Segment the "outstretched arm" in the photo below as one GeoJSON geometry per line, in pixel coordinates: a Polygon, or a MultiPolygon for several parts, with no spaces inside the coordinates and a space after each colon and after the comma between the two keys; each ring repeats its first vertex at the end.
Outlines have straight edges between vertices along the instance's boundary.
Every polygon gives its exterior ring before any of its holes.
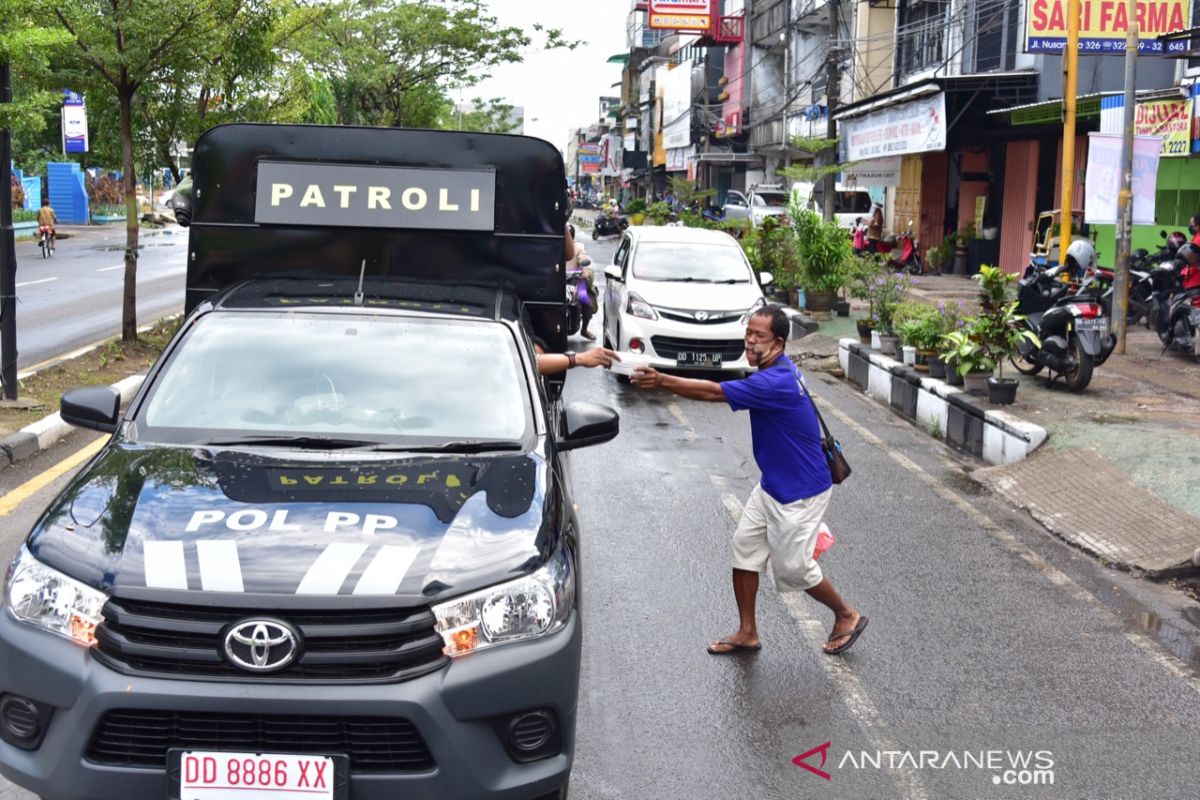
{"type": "Polygon", "coordinates": [[[641,389],[663,388],[685,398],[712,402],[725,402],[725,395],[720,384],[713,381],[683,378],[661,373],[652,368],[642,367],[637,369],[630,382],[641,389]]]}

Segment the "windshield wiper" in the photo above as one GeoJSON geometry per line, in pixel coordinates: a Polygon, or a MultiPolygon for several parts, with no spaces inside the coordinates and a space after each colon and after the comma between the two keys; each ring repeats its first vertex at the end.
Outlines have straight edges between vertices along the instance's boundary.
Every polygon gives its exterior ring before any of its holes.
{"type": "Polygon", "coordinates": [[[657,279],[663,282],[680,282],[689,283],[694,282],[713,283],[712,279],[707,279],[691,277],[672,277],[668,278],[657,279]]]}
{"type": "Polygon", "coordinates": [[[513,451],[522,449],[521,443],[514,441],[478,441],[460,440],[428,445],[382,444],[373,444],[365,445],[356,449],[373,452],[447,453],[477,453],[501,451],[513,451]]]}
{"type": "Polygon", "coordinates": [[[360,447],[371,444],[363,440],[309,435],[250,435],[248,436],[209,440],[197,444],[201,446],[227,446],[250,445],[289,446],[307,449],[340,449],[360,447]]]}
{"type": "Polygon", "coordinates": [[[745,279],[732,278],[728,279],[717,280],[713,282],[720,284],[727,284],[749,283],[750,281],[745,279]]]}

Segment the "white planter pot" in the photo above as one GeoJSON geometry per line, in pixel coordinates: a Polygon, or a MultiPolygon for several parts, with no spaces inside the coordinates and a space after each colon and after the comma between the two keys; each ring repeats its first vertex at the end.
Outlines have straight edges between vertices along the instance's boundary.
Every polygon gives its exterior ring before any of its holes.
{"type": "Polygon", "coordinates": [[[880,336],[880,333],[876,330],[872,330],[871,335],[871,348],[879,351],[882,347],[880,336]]]}
{"type": "Polygon", "coordinates": [[[916,348],[913,346],[902,346],[902,356],[903,364],[907,366],[915,366],[916,360],[916,348]]]}

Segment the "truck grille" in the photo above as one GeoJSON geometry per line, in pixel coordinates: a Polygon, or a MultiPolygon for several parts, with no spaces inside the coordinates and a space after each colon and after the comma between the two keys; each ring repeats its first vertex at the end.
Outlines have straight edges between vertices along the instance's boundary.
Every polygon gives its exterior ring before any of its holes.
{"type": "Polygon", "coordinates": [[[744,344],[742,339],[724,340],[708,340],[659,336],[652,336],[651,343],[655,352],[663,358],[678,358],[679,354],[684,352],[695,353],[720,353],[724,361],[735,361],[744,354],[744,344]]]}
{"type": "Polygon", "coordinates": [[[97,659],[122,672],[180,679],[195,678],[281,683],[398,682],[436,671],[449,661],[443,652],[444,641],[434,628],[435,620],[429,608],[348,609],[336,611],[238,609],[155,603],[113,598],[104,606],[102,623],[96,628],[97,659]],[[283,670],[261,674],[244,671],[226,660],[223,651],[224,634],[233,622],[261,616],[279,619],[290,624],[301,635],[300,656],[283,670]]]}
{"type": "Polygon", "coordinates": [[[168,751],[175,748],[243,752],[287,752],[320,755],[349,755],[351,773],[429,772],[435,768],[435,761],[420,733],[409,720],[397,718],[354,717],[338,718],[311,716],[231,714],[140,710],[117,710],[106,712],[94,730],[86,754],[87,760],[96,764],[167,769],[168,751]]]}

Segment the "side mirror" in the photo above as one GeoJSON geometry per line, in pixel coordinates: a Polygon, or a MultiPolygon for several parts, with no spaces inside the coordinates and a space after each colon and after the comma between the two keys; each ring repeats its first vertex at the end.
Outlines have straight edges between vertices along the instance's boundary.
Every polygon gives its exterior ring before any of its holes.
{"type": "Polygon", "coordinates": [[[622,281],[620,269],[615,266],[609,266],[604,269],[604,274],[606,278],[617,281],[622,281]]]}
{"type": "Polygon", "coordinates": [[[1165,240],[1166,239],[1168,235],[1166,231],[1164,230],[1160,230],[1159,237],[1165,240]]]}
{"type": "Polygon", "coordinates": [[[584,402],[574,402],[566,405],[563,412],[565,436],[558,444],[560,450],[565,451],[600,444],[614,439],[619,434],[619,416],[616,411],[606,406],[584,402]]]}
{"type": "Polygon", "coordinates": [[[769,272],[759,272],[759,279],[760,285],[765,287],[773,283],[773,275],[769,272]]]}
{"type": "Polygon", "coordinates": [[[60,403],[60,416],[66,423],[79,427],[110,433],[116,430],[120,407],[120,394],[109,386],[81,388],[69,391],[62,396],[60,403]]]}

